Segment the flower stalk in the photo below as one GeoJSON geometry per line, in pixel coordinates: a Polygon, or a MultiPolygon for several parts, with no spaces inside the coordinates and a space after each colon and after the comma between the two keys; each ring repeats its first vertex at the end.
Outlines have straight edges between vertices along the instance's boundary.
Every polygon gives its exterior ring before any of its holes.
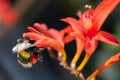
{"type": "Polygon", "coordinates": [[[64,49],[63,49],[59,52],[58,53],[58,58],[60,62],[60,66],[61,65],[65,68],[67,68],[67,64],[66,59],[67,58],[66,53],[64,49]]]}
{"type": "Polygon", "coordinates": [[[84,48],[84,43],[78,38],[76,38],[76,42],[77,48],[76,46],[77,50],[74,57],[73,58],[71,64],[71,68],[74,69],[76,68],[76,64],[80,57],[84,48]]]}
{"type": "Polygon", "coordinates": [[[87,79],[87,80],[91,80],[95,77],[102,71],[107,68],[119,61],[120,61],[120,52],[116,54],[111,57],[99,68],[92,73],[87,79]]]}
{"type": "Polygon", "coordinates": [[[105,66],[101,66],[101,67],[94,71],[87,79],[87,80],[91,80],[95,78],[98,74],[106,68],[105,66]]]}
{"type": "Polygon", "coordinates": [[[81,72],[81,71],[84,67],[90,58],[92,56],[90,54],[86,54],[83,60],[79,66],[77,67],[77,71],[81,72]]]}

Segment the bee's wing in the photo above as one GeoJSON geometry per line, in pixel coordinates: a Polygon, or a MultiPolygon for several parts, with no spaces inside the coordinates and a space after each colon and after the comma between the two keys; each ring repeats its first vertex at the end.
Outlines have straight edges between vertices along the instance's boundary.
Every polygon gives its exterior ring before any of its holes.
{"type": "Polygon", "coordinates": [[[12,50],[13,53],[19,53],[19,52],[29,48],[34,46],[34,44],[24,43],[20,43],[16,45],[15,45],[12,50]]]}

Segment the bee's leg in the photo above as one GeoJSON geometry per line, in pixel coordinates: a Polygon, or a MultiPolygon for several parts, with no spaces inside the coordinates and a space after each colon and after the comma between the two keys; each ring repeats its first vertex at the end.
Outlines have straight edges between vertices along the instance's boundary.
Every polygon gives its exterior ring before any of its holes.
{"type": "Polygon", "coordinates": [[[43,62],[43,56],[41,55],[38,59],[38,61],[43,62]]]}

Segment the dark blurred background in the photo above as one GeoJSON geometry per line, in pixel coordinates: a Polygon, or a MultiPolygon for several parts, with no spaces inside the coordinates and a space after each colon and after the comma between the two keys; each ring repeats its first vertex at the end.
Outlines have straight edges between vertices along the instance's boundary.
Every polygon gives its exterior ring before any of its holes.
{"type": "MultiPolygon", "coordinates": [[[[7,24],[5,23],[0,25],[0,73],[0,80],[78,80],[74,75],[70,74],[70,72],[59,65],[59,62],[49,57],[46,51],[43,52],[43,61],[42,63],[38,63],[31,68],[29,69],[24,68],[18,63],[16,58],[16,54],[13,54],[11,50],[17,44],[16,40],[21,37],[22,37],[22,33],[27,31],[27,26],[31,26],[36,22],[42,23],[46,23],[47,24],[49,28],[54,28],[59,30],[64,28],[67,24],[63,22],[60,21],[61,18],[64,18],[69,16],[76,17],[76,13],[78,10],[82,10],[82,11],[86,10],[84,7],[85,4],[89,4],[93,6],[94,9],[102,0],[10,0],[12,7],[13,10],[14,8],[18,15],[17,21],[14,23],[5,25],[7,24]]],[[[98,48],[82,72],[85,76],[86,77],[87,76],[104,63],[104,61],[108,59],[111,56],[120,51],[119,47],[115,47],[115,46],[100,42],[98,48]]],[[[105,30],[113,34],[120,40],[120,5],[118,5],[115,9],[109,16],[102,26],[102,30],[105,30]]],[[[118,63],[105,70],[98,75],[97,80],[120,80],[120,71],[119,66],[120,68],[120,63],[118,63]]],[[[66,47],[68,54],[68,61],[70,61],[71,60],[73,56],[75,51],[75,42],[73,42],[66,46],[66,47]],[[72,52],[73,54],[69,54],[70,51],[70,53],[72,52]]]]}

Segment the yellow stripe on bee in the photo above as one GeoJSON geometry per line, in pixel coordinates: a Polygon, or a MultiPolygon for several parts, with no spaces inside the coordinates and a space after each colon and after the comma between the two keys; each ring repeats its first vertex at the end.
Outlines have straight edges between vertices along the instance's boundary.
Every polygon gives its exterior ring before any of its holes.
{"type": "Polygon", "coordinates": [[[21,56],[22,56],[26,58],[30,58],[30,54],[26,51],[22,51],[20,52],[21,56]]]}

